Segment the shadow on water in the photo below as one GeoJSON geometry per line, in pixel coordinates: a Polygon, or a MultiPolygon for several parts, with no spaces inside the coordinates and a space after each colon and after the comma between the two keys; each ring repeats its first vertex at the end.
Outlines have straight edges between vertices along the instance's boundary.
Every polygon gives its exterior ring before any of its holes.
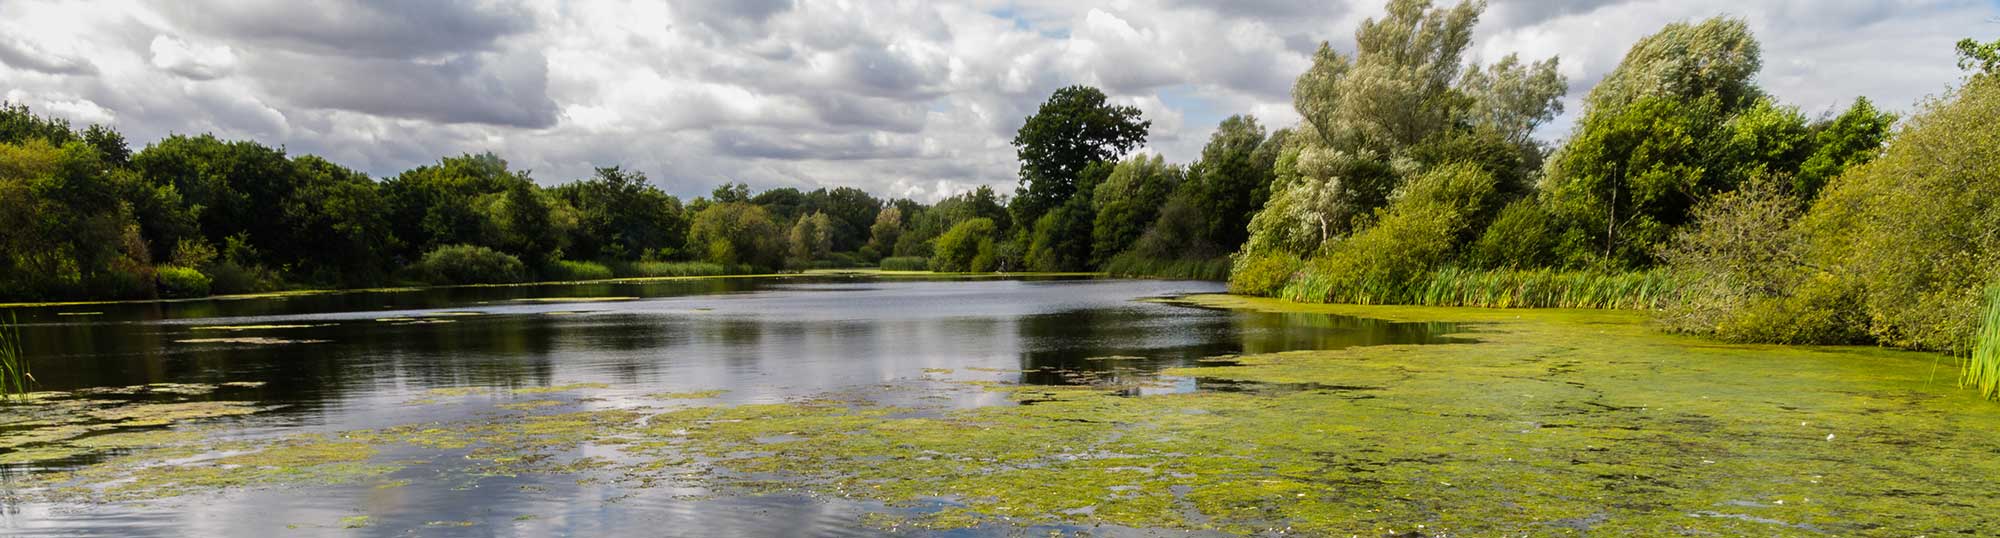
{"type": "MultiPolygon", "coordinates": [[[[1223,291],[1216,283],[1062,278],[969,281],[810,277],[779,279],[730,279],[423,290],[253,299],[45,307],[20,310],[26,346],[44,389],[62,391],[169,383],[248,385],[182,399],[245,401],[271,411],[213,421],[235,436],[282,435],[457,420],[492,411],[492,406],[410,406],[438,390],[527,388],[601,382],[607,396],[727,390],[714,398],[721,403],[773,403],[832,393],[859,393],[893,404],[924,396],[891,390],[889,383],[977,373],[999,382],[1133,386],[1128,393],[1253,389],[1219,382],[1157,379],[1159,369],[1201,365],[1236,354],[1449,341],[1450,325],[1398,323],[1335,316],[1213,310],[1139,299],[1223,291]]],[[[867,507],[792,497],[698,501],[583,488],[559,477],[515,477],[510,490],[569,493],[500,499],[540,515],[535,522],[487,521],[486,531],[571,533],[636,525],[638,519],[657,519],[728,534],[866,534],[854,521],[867,507]]],[[[440,520],[478,519],[495,497],[440,484],[410,484],[391,493],[360,491],[251,492],[219,505],[162,513],[115,506],[91,509],[9,504],[1,525],[117,535],[178,535],[215,520],[331,520],[356,498],[411,505],[394,513],[440,520]]],[[[970,391],[943,402],[956,407],[1012,404],[1005,394],[970,391]]],[[[22,433],[13,420],[0,420],[0,439],[22,433]]],[[[247,523],[221,534],[259,534],[263,528],[247,523]]],[[[17,473],[31,467],[0,465],[0,472],[17,473]]],[[[0,444],[0,452],[33,448],[0,444]]]]}

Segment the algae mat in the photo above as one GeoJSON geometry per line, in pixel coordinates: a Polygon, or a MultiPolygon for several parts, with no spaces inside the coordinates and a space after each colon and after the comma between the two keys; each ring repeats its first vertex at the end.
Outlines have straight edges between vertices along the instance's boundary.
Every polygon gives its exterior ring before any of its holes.
{"type": "MultiPolygon", "coordinates": [[[[569,475],[632,489],[686,489],[717,496],[797,494],[854,499],[882,508],[867,521],[885,530],[1044,528],[1087,531],[1092,528],[1201,530],[1243,534],[1454,536],[1591,535],[1851,536],[1990,535],[2000,531],[2000,498],[1985,491],[2000,466],[2000,408],[1956,387],[1936,356],[1869,349],[1735,346],[1657,333],[1636,313],[1323,306],[1221,296],[1185,298],[1191,305],[1455,323],[1464,330],[1457,342],[1252,355],[1166,372],[1225,389],[1130,398],[1111,390],[905,380],[914,390],[1007,392],[1018,404],[957,410],[886,406],[836,395],[774,404],[709,405],[701,398],[646,398],[632,403],[592,396],[611,387],[580,385],[536,394],[485,419],[226,442],[165,435],[78,469],[15,480],[7,491],[15,502],[138,503],[180,496],[356,484],[390,489],[437,475],[410,473],[423,462],[453,461],[463,480],[531,474],[569,475]]],[[[451,405],[457,394],[437,394],[440,400],[407,405],[451,405]]]]}

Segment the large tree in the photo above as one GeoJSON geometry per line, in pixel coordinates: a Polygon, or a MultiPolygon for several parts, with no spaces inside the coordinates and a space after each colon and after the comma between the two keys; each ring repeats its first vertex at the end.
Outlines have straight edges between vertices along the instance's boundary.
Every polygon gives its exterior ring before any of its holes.
{"type": "Polygon", "coordinates": [[[1013,140],[1021,165],[1016,218],[1022,222],[1032,222],[1050,209],[1062,204],[1079,191],[1078,180],[1085,167],[1095,163],[1114,161],[1126,152],[1144,143],[1151,121],[1144,120],[1136,107],[1111,105],[1102,91],[1086,86],[1071,86],[1057,90],[1033,115],[1028,117],[1013,140]]]}
{"type": "Polygon", "coordinates": [[[610,167],[597,169],[595,177],[554,188],[553,193],[574,208],[578,222],[566,253],[570,258],[628,260],[675,255],[681,250],[688,225],[679,200],[650,184],[643,173],[610,167]]]}

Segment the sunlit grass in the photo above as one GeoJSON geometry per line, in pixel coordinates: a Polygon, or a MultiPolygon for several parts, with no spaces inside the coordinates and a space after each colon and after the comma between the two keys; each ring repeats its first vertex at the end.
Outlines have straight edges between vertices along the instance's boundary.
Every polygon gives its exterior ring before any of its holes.
{"type": "Polygon", "coordinates": [[[9,312],[5,320],[0,322],[0,396],[19,398],[24,398],[30,391],[29,385],[35,381],[29,370],[29,363],[21,344],[18,321],[14,314],[9,312]]]}
{"type": "Polygon", "coordinates": [[[1966,363],[1963,375],[1965,384],[1975,387],[1984,397],[2000,399],[2000,284],[1988,289],[1985,309],[1979,327],[1975,332],[1972,353],[1966,363]]]}
{"type": "Polygon", "coordinates": [[[1665,305],[1677,288],[1666,271],[1598,272],[1544,270],[1505,270],[1483,271],[1446,268],[1405,281],[1376,278],[1355,278],[1315,273],[1309,267],[1287,284],[1279,294],[1284,298],[1301,302],[1338,303],[1381,305],[1396,304],[1438,306],[1509,308],[1655,309],[1665,305]]]}

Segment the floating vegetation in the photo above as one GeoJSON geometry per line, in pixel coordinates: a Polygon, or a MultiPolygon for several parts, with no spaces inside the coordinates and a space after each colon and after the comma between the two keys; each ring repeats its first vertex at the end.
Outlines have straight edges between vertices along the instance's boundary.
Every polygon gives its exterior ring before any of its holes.
{"type": "Polygon", "coordinates": [[[539,387],[517,388],[510,391],[514,394],[540,394],[590,389],[604,389],[609,388],[609,385],[604,383],[590,382],[588,383],[575,383],[543,387],[539,387]]]}
{"type": "Polygon", "coordinates": [[[219,338],[208,338],[176,339],[175,343],[192,344],[234,344],[257,345],[281,345],[326,343],[330,340],[314,339],[292,339],[268,337],[221,337],[219,338]]]}
{"type": "Polygon", "coordinates": [[[718,397],[723,394],[729,392],[726,390],[707,390],[701,391],[647,394],[645,397],[653,399],[672,400],[697,399],[709,399],[718,397]]]}
{"type": "Polygon", "coordinates": [[[1139,361],[1146,360],[1146,357],[1139,356],[1117,355],[1090,357],[1085,360],[1106,362],[1115,361],[1139,361]]]}
{"type": "Polygon", "coordinates": [[[579,303],[631,301],[640,299],[640,297],[628,296],[607,296],[603,297],[558,297],[536,298],[520,298],[510,300],[516,302],[543,303],[579,303]]]}
{"type": "MultiPolygon", "coordinates": [[[[1269,391],[1209,391],[1140,397],[1098,387],[977,384],[1021,404],[959,409],[880,405],[860,394],[785,403],[616,408],[551,413],[543,405],[469,419],[199,446],[176,440],[33,481],[16,492],[28,499],[144,500],[224,488],[367,483],[424,461],[412,451],[455,466],[439,472],[467,478],[549,475],[610,482],[625,488],[695,488],[727,495],[793,491],[883,504],[894,513],[866,518],[886,528],[953,529],[1016,525],[1109,526],[1251,534],[1442,536],[1545,535],[1947,535],[2000,526],[2000,497],[1984,494],[2000,432],[2000,411],[1965,392],[1925,383],[1921,354],[1861,348],[1794,348],[1724,345],[1652,332],[1641,313],[1301,305],[1228,297],[1195,298],[1207,306],[1477,324],[1478,341],[1242,355],[1220,365],[1167,371],[1208,382],[1287,387],[1269,391]]],[[[573,384],[519,390],[552,392],[603,385],[573,384]]]]}
{"type": "Polygon", "coordinates": [[[235,325],[213,326],[200,326],[192,327],[191,330],[198,331],[241,331],[295,329],[327,327],[334,324],[273,324],[271,325],[235,325]]]}
{"type": "Polygon", "coordinates": [[[572,402],[566,402],[555,400],[538,399],[540,400],[532,400],[502,404],[497,405],[498,408],[513,410],[530,410],[570,404],[572,402]]]}
{"type": "Polygon", "coordinates": [[[61,316],[94,316],[104,314],[100,311],[74,311],[72,312],[59,312],[54,315],[61,316]]]}

